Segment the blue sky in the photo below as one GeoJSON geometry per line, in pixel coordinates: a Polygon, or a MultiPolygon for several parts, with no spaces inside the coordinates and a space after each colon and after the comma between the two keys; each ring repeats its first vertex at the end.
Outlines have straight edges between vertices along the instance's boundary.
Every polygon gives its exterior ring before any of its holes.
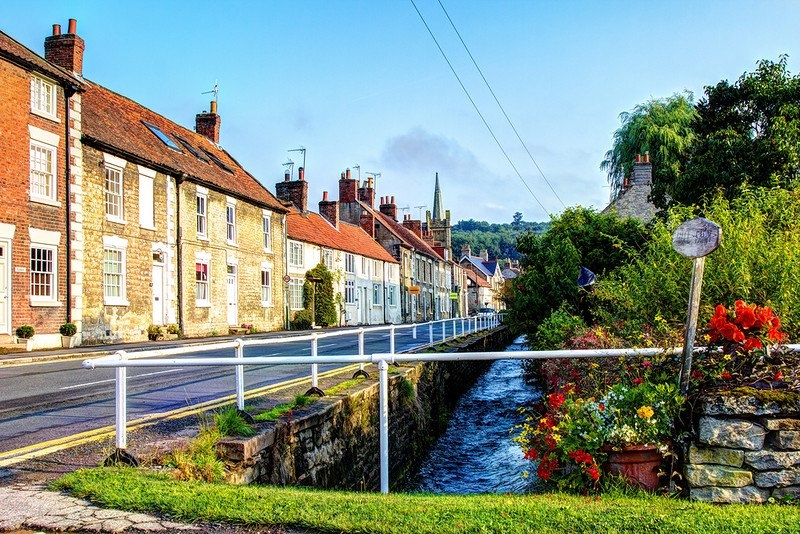
{"type": "Polygon", "coordinates": [[[287,150],[305,147],[310,206],[315,207],[325,189],[336,199],[339,175],[347,168],[379,173],[376,196],[390,196],[416,218],[432,205],[435,172],[439,173],[444,202],[454,221],[472,219],[508,223],[517,211],[528,221],[541,221],[575,204],[601,209],[608,201],[607,179],[599,166],[619,124],[619,114],[647,100],[689,89],[699,98],[704,87],[755,69],[757,60],[788,54],[790,72],[800,71],[800,1],[761,0],[632,2],[612,1],[441,1],[538,165],[557,193],[555,197],[508,125],[455,34],[437,0],[414,0],[469,92],[536,199],[523,184],[469,102],[409,0],[353,1],[316,0],[224,1],[5,0],[0,20],[1,29],[39,54],[55,22],[65,31],[69,18],[76,18],[78,34],[85,40],[84,76],[193,129],[195,114],[208,109],[215,80],[219,85],[219,112],[222,118],[221,144],[272,191],[289,158],[301,166],[302,155],[287,150]]]}

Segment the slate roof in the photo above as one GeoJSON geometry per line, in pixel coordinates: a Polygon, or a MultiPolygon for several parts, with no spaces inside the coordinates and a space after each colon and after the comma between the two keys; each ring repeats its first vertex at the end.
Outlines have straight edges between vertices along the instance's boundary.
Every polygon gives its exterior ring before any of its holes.
{"type": "Polygon", "coordinates": [[[648,199],[652,189],[651,184],[640,184],[634,183],[600,212],[603,214],[615,214],[621,218],[633,217],[645,224],[649,223],[655,216],[657,209],[648,199]]]}
{"type": "Polygon", "coordinates": [[[283,204],[268,190],[243,168],[223,149],[204,136],[183,127],[134,101],[87,80],[82,98],[82,125],[84,142],[97,148],[114,153],[132,162],[139,163],[174,176],[187,175],[189,180],[252,203],[283,213],[287,211],[283,204]],[[163,142],[146,126],[145,122],[156,126],[179,146],[179,150],[171,148],[163,142]],[[186,148],[177,136],[188,142],[196,154],[186,148]],[[215,158],[229,170],[224,169],[213,159],[215,158]]]}
{"type": "Polygon", "coordinates": [[[359,226],[340,221],[338,229],[333,226],[328,220],[318,214],[310,212],[301,213],[297,208],[292,208],[286,218],[287,234],[290,239],[311,243],[332,249],[348,252],[375,259],[398,264],[398,261],[373,239],[359,226]]]}
{"type": "Polygon", "coordinates": [[[477,268],[484,276],[489,277],[493,275],[491,271],[487,267],[483,261],[479,257],[469,256],[464,255],[461,260],[460,263],[466,259],[469,263],[477,268]]]}
{"type": "Polygon", "coordinates": [[[70,84],[78,86],[82,85],[82,80],[62,68],[52,64],[43,58],[1,31],[0,32],[0,57],[4,57],[11,62],[26,68],[39,72],[64,84],[70,84]]]}

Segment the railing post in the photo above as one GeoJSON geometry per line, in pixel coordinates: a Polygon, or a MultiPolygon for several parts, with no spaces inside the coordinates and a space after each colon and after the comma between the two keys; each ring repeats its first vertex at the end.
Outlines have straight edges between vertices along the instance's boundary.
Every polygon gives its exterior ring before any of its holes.
{"type": "Polygon", "coordinates": [[[432,345],[433,345],[434,341],[433,336],[433,323],[431,322],[428,323],[429,329],[429,344],[432,345]]]}
{"type": "MultiPolygon", "coordinates": [[[[237,408],[242,411],[244,410],[244,365],[236,365],[235,372],[236,395],[237,403],[237,408]]],[[[237,344],[236,349],[236,358],[243,361],[244,355],[244,344],[243,339],[239,338],[235,340],[237,344]]]]}
{"type": "MultiPolygon", "coordinates": [[[[318,341],[317,336],[319,335],[313,332],[311,342],[311,357],[318,357],[318,341]]],[[[312,388],[318,388],[318,364],[313,362],[311,371],[312,381],[312,388]]]]}
{"type": "MultiPolygon", "coordinates": [[[[121,365],[115,369],[116,386],[115,389],[116,404],[115,408],[116,414],[116,445],[117,449],[126,449],[127,445],[127,436],[126,432],[127,412],[126,398],[127,388],[127,367],[121,365]]],[[[120,362],[127,361],[127,354],[122,350],[116,352],[120,362]]]]}
{"type": "Polygon", "coordinates": [[[396,327],[393,323],[390,327],[390,352],[391,354],[395,354],[395,333],[396,327]]]}
{"type": "MultiPolygon", "coordinates": [[[[358,347],[359,353],[358,351],[359,356],[364,356],[364,340],[365,332],[363,327],[361,327],[358,332],[358,347]]],[[[364,372],[364,363],[359,363],[359,370],[364,372]]]]}
{"type": "Polygon", "coordinates": [[[455,339],[457,336],[457,319],[453,319],[452,321],[453,333],[453,338],[455,339]]]}
{"type": "Polygon", "coordinates": [[[380,457],[380,479],[381,493],[388,494],[389,490],[389,448],[388,443],[389,437],[388,380],[388,362],[382,359],[378,362],[379,376],[379,435],[380,457]]]}
{"type": "Polygon", "coordinates": [[[465,321],[463,317],[461,319],[461,324],[462,336],[465,335],[466,331],[465,333],[466,328],[465,325],[465,321]]]}
{"type": "Polygon", "coordinates": [[[441,322],[442,332],[442,341],[445,342],[446,340],[446,321],[442,320],[441,322]]]}
{"type": "Polygon", "coordinates": [[[417,325],[418,324],[414,323],[412,325],[412,338],[416,340],[417,338],[417,325]]]}

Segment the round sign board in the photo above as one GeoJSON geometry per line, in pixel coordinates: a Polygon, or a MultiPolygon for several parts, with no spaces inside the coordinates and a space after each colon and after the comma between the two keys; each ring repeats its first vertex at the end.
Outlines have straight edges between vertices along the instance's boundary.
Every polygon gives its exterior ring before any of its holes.
{"type": "Polygon", "coordinates": [[[288,283],[287,284],[291,281],[291,277],[288,274],[283,277],[283,278],[284,283],[288,283]]]}
{"type": "Polygon", "coordinates": [[[716,223],[704,218],[696,218],[685,222],[678,227],[673,234],[672,244],[674,249],[683,256],[691,258],[696,258],[703,257],[714,251],[719,247],[722,233],[721,228],[716,223]]]}

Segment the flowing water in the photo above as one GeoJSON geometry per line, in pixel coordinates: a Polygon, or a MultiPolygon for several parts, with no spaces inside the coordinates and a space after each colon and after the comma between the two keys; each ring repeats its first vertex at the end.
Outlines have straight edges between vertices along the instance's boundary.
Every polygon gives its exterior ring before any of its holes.
{"type": "MultiPolygon", "coordinates": [[[[530,462],[524,459],[520,447],[510,441],[512,436],[511,429],[523,419],[517,408],[529,404],[540,397],[540,391],[523,380],[521,360],[498,360],[477,380],[475,384],[459,401],[451,417],[449,426],[424,461],[417,476],[413,482],[411,490],[453,494],[486,493],[522,493],[529,490],[535,479],[535,474],[528,480],[521,475],[531,467],[530,462]]],[[[506,351],[523,350],[523,338],[518,338],[506,351]]]]}

